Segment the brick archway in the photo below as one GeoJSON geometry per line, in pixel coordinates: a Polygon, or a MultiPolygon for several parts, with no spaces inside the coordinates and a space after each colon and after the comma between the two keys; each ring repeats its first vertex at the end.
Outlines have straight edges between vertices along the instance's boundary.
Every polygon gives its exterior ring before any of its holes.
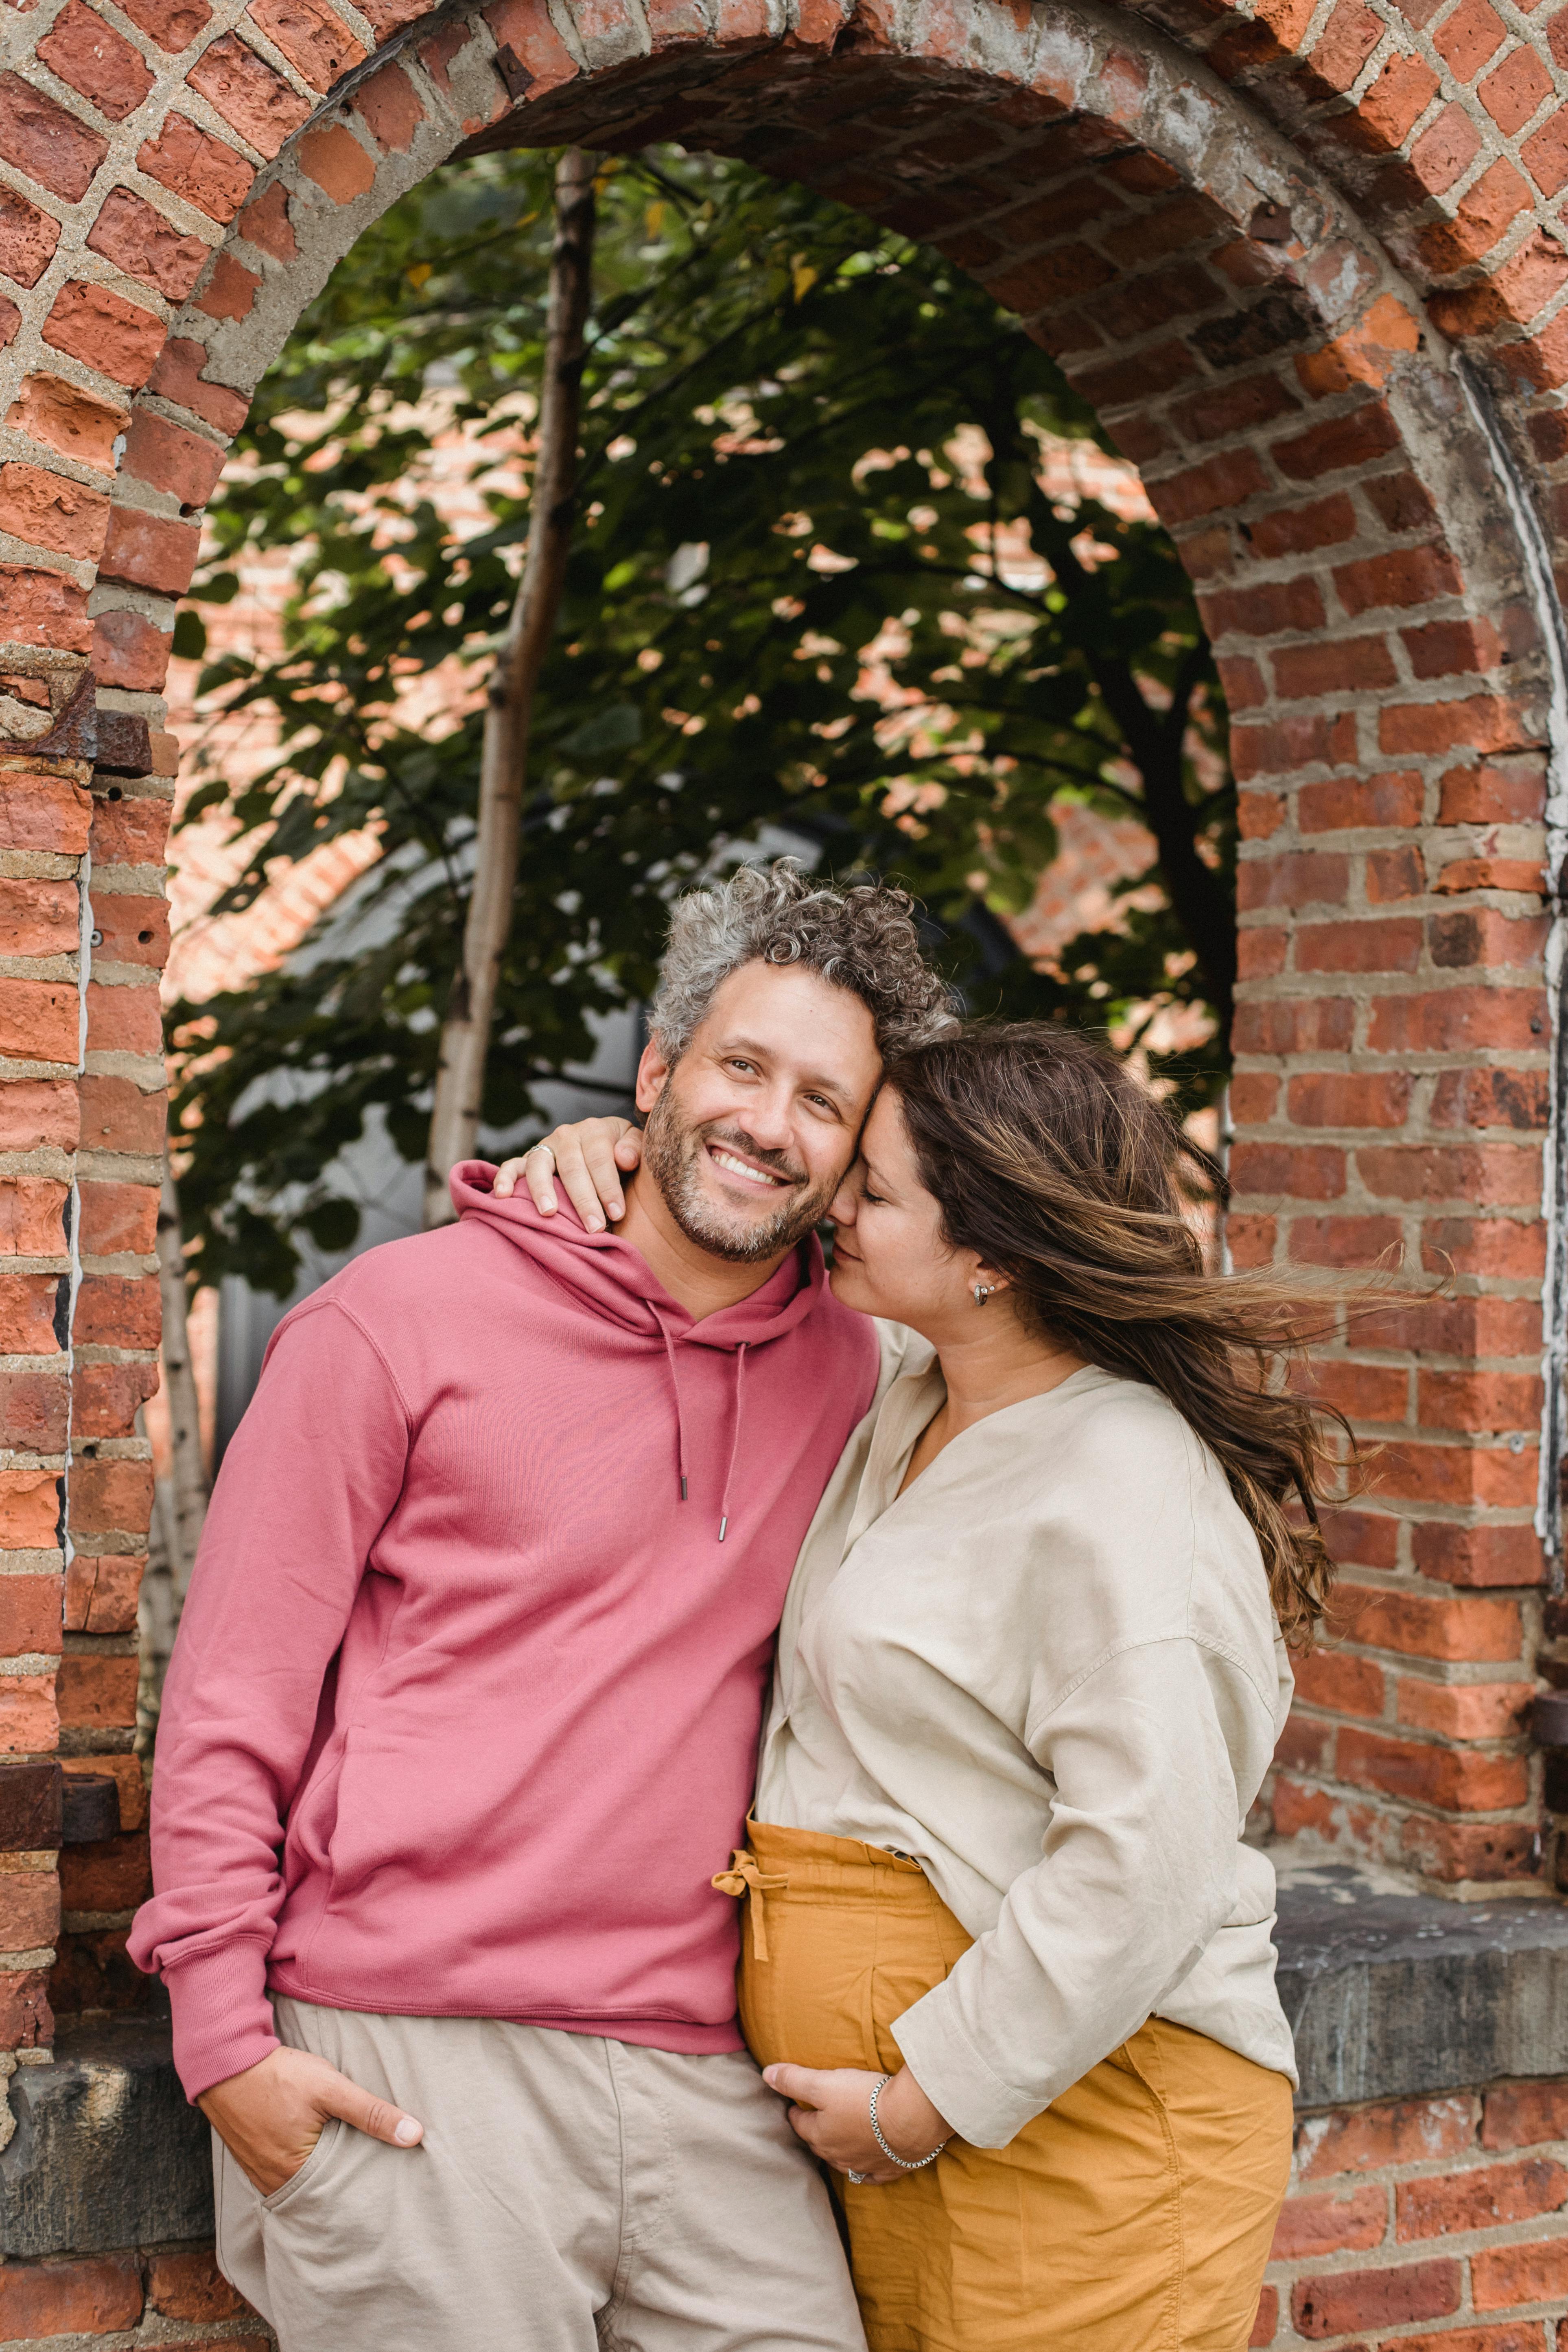
{"type": "MultiPolygon", "coordinates": [[[[0,108],[0,1179],[8,1224],[0,1508],[0,1748],[44,1757],[60,1741],[68,1766],[121,1775],[125,1838],[65,1865],[72,1957],[57,1987],[69,2007],[118,2002],[120,1917],[140,1891],[140,1780],[129,1754],[135,1586],[151,1486],[133,1413],[153,1374],[163,839],[175,751],[159,701],[175,605],[195,563],[200,517],[256,383],[341,254],[395,196],[449,157],[514,142],[628,148],[665,138],[741,156],[935,244],[1025,319],[1137,463],[1195,582],[1230,695],[1244,834],[1234,1249],[1238,1261],[1352,1265],[1398,1240],[1415,1262],[1453,1261],[1453,1295],[1325,1352],[1323,1386],[1388,1444],[1375,1507],[1345,1517],[1340,1538],[1360,1607],[1345,1647],[1308,1667],[1276,1795],[1278,1818],[1446,1887],[1553,1883],[1553,1829],[1522,1727],[1540,1642],[1542,1297],[1552,1227],[1542,1208],[1556,1018],[1546,814],[1563,662],[1552,565],[1568,520],[1566,255],[1550,210],[1568,181],[1568,26],[1490,0],[1152,1],[1140,9],[988,0],[531,0],[424,12],[410,0],[41,0],[7,18],[0,108]],[[71,1541],[63,1663],[57,1486],[69,1463],[71,1541]]],[[[53,1880],[37,1870],[3,1879],[0,2046],[46,2042],[53,1880]]]]}

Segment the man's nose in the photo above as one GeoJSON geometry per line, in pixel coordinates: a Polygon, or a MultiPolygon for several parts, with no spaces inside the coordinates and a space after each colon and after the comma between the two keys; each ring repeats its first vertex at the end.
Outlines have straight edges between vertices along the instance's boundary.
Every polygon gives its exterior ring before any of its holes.
{"type": "Polygon", "coordinates": [[[794,1097],[789,1087],[769,1088],[759,1095],[748,1097],[741,1122],[759,1148],[774,1150],[794,1150],[796,1139],[794,1097]]]}

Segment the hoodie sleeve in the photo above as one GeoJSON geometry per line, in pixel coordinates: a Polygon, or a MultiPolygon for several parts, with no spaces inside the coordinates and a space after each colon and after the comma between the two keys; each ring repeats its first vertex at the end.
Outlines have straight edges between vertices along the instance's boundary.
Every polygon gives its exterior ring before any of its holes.
{"type": "Polygon", "coordinates": [[[139,1968],[162,1972],[172,2000],[175,2063],[189,2098],[257,2063],[278,2045],[266,1990],[266,1967],[284,1890],[279,1864],[285,1827],[312,1744],[324,1680],[345,1630],[369,1553],[402,1490],[411,1427],[405,1402],[379,1351],[349,1310],[323,1295],[289,1317],[272,1339],[256,1395],[224,1457],[166,1681],[158,1730],[152,1801],[153,1899],[139,1911],[129,1948],[139,1968]]]}

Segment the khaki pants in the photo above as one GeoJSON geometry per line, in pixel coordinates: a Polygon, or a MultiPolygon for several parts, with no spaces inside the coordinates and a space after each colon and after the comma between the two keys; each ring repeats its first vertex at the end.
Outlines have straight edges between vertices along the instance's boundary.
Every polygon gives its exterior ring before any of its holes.
{"type": "Polygon", "coordinates": [[[745,2053],[689,2057],[569,2032],[472,2019],[404,2019],[336,2011],[276,1999],[279,2038],[324,2057],[367,2089],[401,2105],[426,2125],[422,2146],[401,2151],[331,2120],[300,2172],[264,2200],[215,2137],[218,2261],[225,2274],[277,2328],[283,2352],[863,2352],[864,2341],[828,2199],[817,2170],[745,2053]]]}
{"type": "MultiPolygon", "coordinates": [[[[843,2206],[863,2321],[872,2352],[1244,2352],[1291,2162],[1292,2101],[1289,2082],[1200,2034],[1152,2018],[997,2151],[953,2141],[934,2165],[888,2186],[833,2182],[843,2206]]],[[[889,2025],[949,1971],[972,1941],[916,1864],[858,1842],[752,1822],[750,1838],[756,1863],[741,1974],[742,2022],[758,2062],[894,2071],[903,2063],[889,2025]]]]}

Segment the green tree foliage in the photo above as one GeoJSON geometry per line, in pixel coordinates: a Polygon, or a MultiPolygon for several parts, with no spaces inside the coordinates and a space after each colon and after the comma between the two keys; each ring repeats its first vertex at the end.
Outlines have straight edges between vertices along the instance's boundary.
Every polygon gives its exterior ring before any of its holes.
{"type": "MultiPolygon", "coordinates": [[[[495,1127],[527,1117],[537,1082],[592,1055],[591,1017],[648,992],[668,894],[721,848],[783,826],[818,844],[831,869],[869,868],[908,883],[945,931],[953,971],[975,1007],[1114,1024],[1150,999],[1207,1005],[1225,1034],[1233,978],[1232,807],[1217,684],[1186,579],[1163,532],[1088,502],[1057,507],[1037,481],[1042,435],[1094,440],[1096,421],[1014,320],[938,255],[741,166],[661,150],[605,168],[577,543],[535,721],[520,891],[484,1108],[495,1127]],[[1143,820],[1157,839],[1163,903],[1071,945],[1054,976],[1013,953],[996,915],[1026,906],[1057,845],[1053,812],[1064,796],[1143,820]],[[858,692],[872,646],[883,691],[858,692]]],[[[254,783],[208,777],[190,813],[231,812],[254,856],[224,905],[244,906],[264,885],[268,866],[376,817],[387,854],[345,918],[330,916],[286,971],[173,1016],[174,1037],[192,1051],[175,1102],[192,1150],[181,1198],[204,1280],[231,1270],[286,1291],[301,1232],[329,1249],[352,1240],[358,1212],[332,1188],[332,1160],[378,1105],[403,1155],[422,1158],[439,1018],[458,949],[487,664],[510,604],[527,509],[510,426],[476,475],[482,524],[445,522],[433,496],[429,396],[445,401],[452,430],[524,415],[539,366],[552,158],[520,153],[450,168],[402,200],[343,261],[261,389],[212,514],[216,552],[181,619],[181,651],[203,650],[199,604],[232,597],[242,554],[296,551],[279,660],[218,659],[201,677],[206,708],[276,714],[281,751],[254,783]],[[468,709],[445,730],[410,724],[399,692],[442,663],[468,681],[468,709]]],[[[1184,1062],[1180,1083],[1199,1100],[1224,1070],[1219,1044],[1184,1062]]]]}

